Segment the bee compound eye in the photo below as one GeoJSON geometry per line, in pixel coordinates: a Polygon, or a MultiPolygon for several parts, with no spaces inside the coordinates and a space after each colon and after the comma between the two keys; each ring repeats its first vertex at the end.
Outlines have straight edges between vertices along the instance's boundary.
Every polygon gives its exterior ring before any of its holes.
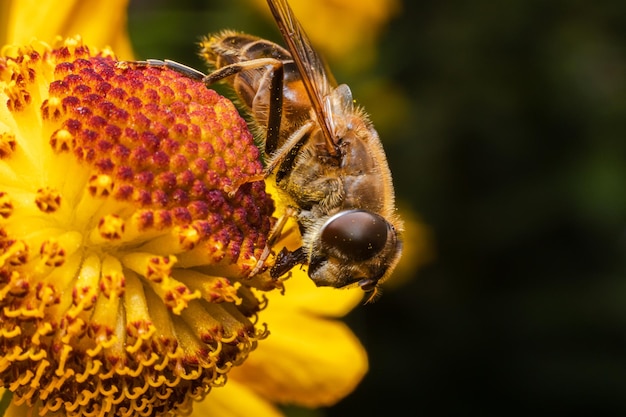
{"type": "Polygon", "coordinates": [[[341,212],[330,218],[323,227],[321,234],[321,240],[323,244],[338,251],[345,256],[355,260],[362,261],[370,259],[380,252],[385,247],[388,236],[388,222],[382,217],[374,213],[362,210],[352,210],[341,212]]]}

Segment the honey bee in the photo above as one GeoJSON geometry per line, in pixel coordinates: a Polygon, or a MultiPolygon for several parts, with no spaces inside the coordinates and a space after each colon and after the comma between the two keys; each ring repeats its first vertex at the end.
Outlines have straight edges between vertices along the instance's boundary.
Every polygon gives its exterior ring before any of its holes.
{"type": "Polygon", "coordinates": [[[209,86],[223,79],[231,86],[264,139],[264,152],[266,156],[265,177],[272,177],[289,202],[289,208],[278,220],[268,239],[268,243],[251,276],[262,270],[289,217],[296,218],[302,238],[302,247],[292,251],[283,248],[277,255],[269,274],[277,279],[299,264],[308,265],[308,275],[317,286],[348,287],[357,285],[366,292],[371,292],[368,302],[378,293],[378,287],[392,272],[402,253],[401,223],[396,213],[391,175],[381,141],[366,113],[355,105],[349,86],[343,84],[338,86],[320,57],[315,51],[286,0],[268,0],[268,5],[288,48],[266,40],[234,31],[225,31],[205,38],[201,43],[201,55],[214,70],[209,75],[172,61],[147,60],[146,65],[167,67],[202,81],[209,86]]]}

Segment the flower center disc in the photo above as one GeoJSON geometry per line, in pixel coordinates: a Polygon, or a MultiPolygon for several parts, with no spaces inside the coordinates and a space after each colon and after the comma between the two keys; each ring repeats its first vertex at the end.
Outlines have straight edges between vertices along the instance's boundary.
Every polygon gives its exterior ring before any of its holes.
{"type": "Polygon", "coordinates": [[[253,182],[262,171],[257,147],[231,102],[199,83],[170,70],[151,68],[118,68],[110,52],[93,53],[77,39],[70,39],[52,49],[43,43],[5,50],[0,60],[0,369],[1,384],[14,393],[14,403],[34,408],[33,416],[64,410],[67,416],[173,415],[190,410],[192,399],[201,399],[212,387],[222,385],[231,366],[241,364],[267,330],[256,325],[258,312],[264,307],[254,292],[275,289],[279,284],[264,274],[246,278],[264,248],[273,220],[274,205],[262,182],[253,182]]]}

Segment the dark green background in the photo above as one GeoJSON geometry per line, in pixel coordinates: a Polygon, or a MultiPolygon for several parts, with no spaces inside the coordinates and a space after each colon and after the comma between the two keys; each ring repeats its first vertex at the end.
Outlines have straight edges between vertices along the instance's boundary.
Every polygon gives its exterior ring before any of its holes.
{"type": "MultiPolygon", "coordinates": [[[[379,43],[380,59],[367,73],[348,79],[336,70],[337,79],[350,83],[356,96],[366,108],[380,106],[368,87],[368,78],[386,78],[407,96],[405,123],[393,126],[382,120],[380,132],[387,150],[398,193],[434,231],[437,258],[402,289],[387,292],[377,303],[356,309],[347,319],[370,352],[371,371],[357,390],[337,406],[317,412],[290,410],[293,414],[337,416],[352,415],[483,416],[626,416],[626,194],[624,184],[626,177],[626,1],[509,0],[502,2],[481,0],[429,1],[405,0],[402,14],[392,21],[379,43]]],[[[201,35],[228,27],[279,40],[271,22],[263,21],[241,1],[132,1],[129,27],[139,57],[171,58],[202,69],[194,44],[201,35]]]]}

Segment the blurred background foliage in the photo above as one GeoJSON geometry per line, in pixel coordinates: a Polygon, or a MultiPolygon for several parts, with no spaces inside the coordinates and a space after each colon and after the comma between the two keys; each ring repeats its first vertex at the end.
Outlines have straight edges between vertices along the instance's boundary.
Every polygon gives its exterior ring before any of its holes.
{"type": "MultiPolygon", "coordinates": [[[[322,0],[315,2],[293,0],[295,9],[309,7],[300,18],[319,50],[326,54],[338,81],[349,83],[358,101],[370,112],[386,148],[401,207],[411,221],[411,259],[424,264],[416,273],[413,264],[404,265],[402,286],[390,282],[378,303],[357,308],[347,319],[369,351],[371,371],[356,391],[336,406],[312,412],[290,409],[291,414],[333,416],[356,415],[389,415],[392,409],[419,416],[589,416],[626,415],[626,130],[626,2],[617,0],[510,0],[502,3],[483,0],[322,0]]],[[[201,35],[230,27],[280,42],[272,21],[257,0],[131,0],[129,28],[138,58],[170,58],[198,68],[206,68],[196,55],[196,43],[201,35]]]]}

